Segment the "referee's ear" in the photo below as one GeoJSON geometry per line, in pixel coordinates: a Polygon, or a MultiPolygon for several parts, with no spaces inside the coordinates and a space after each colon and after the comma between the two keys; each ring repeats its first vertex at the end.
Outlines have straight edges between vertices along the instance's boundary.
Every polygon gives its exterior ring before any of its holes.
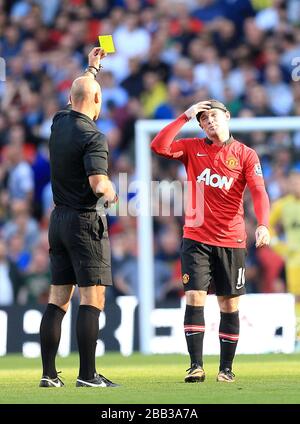
{"type": "Polygon", "coordinates": [[[97,103],[101,103],[101,96],[99,92],[96,92],[94,97],[94,101],[97,105],[97,103]]]}

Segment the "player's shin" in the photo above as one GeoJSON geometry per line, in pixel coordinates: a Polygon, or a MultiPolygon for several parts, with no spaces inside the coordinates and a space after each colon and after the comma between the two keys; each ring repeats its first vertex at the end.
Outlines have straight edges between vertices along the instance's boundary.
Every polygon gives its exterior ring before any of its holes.
{"type": "Polygon", "coordinates": [[[191,365],[196,364],[203,366],[203,343],[205,327],[204,314],[204,306],[198,306],[186,305],[186,308],[184,320],[184,328],[187,346],[191,361],[191,365]]]}
{"type": "Polygon", "coordinates": [[[220,370],[228,369],[232,370],[232,365],[235,355],[237,345],[239,337],[239,313],[237,310],[236,312],[228,313],[221,312],[221,317],[219,329],[220,349],[220,370]]]}

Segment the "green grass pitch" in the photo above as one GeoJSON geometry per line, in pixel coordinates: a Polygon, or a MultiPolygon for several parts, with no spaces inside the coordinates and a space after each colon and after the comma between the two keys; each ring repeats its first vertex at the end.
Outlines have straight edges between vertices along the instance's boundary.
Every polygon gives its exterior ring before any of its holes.
{"type": "Polygon", "coordinates": [[[62,371],[62,377],[66,386],[62,388],[39,388],[38,384],[41,376],[40,359],[26,359],[18,355],[10,355],[0,358],[0,404],[6,404],[152,404],[285,404],[300,403],[300,354],[285,355],[281,354],[259,355],[237,355],[235,363],[236,382],[232,384],[220,383],[215,382],[218,366],[218,356],[205,357],[205,368],[207,377],[205,383],[187,384],[183,382],[185,371],[188,366],[188,357],[183,355],[156,355],[146,356],[135,354],[127,358],[115,353],[107,353],[102,357],[97,358],[97,364],[98,372],[102,373],[113,381],[120,383],[122,387],[112,388],[75,388],[75,381],[77,376],[78,356],[73,354],[66,358],[57,358],[57,369],[62,371]]]}

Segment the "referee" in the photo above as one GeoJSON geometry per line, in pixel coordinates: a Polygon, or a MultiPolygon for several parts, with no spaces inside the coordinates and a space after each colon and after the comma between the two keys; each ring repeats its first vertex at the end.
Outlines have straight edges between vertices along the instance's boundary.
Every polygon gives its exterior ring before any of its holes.
{"type": "Polygon", "coordinates": [[[95,361],[96,343],[99,329],[98,320],[105,301],[105,287],[112,285],[109,241],[105,214],[99,216],[96,211],[97,200],[101,197],[101,203],[107,205],[116,201],[117,197],[108,176],[108,145],[105,137],[97,128],[94,122],[98,119],[101,107],[101,94],[100,87],[96,80],[96,76],[101,66],[100,61],[106,54],[101,48],[93,48],[88,57],[89,65],[84,74],[72,83],[70,102],[66,110],[60,111],[54,116],[51,129],[50,146],[51,181],[55,206],[51,216],[49,228],[49,249],[51,269],[51,285],[48,305],[42,319],[40,329],[41,351],[43,370],[40,387],[60,387],[64,386],[56,371],[55,360],[61,336],[61,324],[68,307],[74,291],[74,284],[79,286],[80,304],[77,318],[76,329],[80,362],[79,373],[76,383],[76,387],[113,387],[117,385],[96,372],[95,361]]]}
{"type": "Polygon", "coordinates": [[[235,379],[232,366],[239,337],[239,297],[245,293],[245,271],[246,237],[243,204],[243,195],[247,184],[250,190],[258,224],[256,232],[256,246],[260,247],[270,243],[269,226],[269,201],[265,188],[259,159],[255,151],[237,140],[230,134],[229,127],[230,114],[224,104],[214,99],[210,99],[193,105],[169,125],[162,129],[152,141],[151,146],[153,151],[167,158],[180,160],[186,168],[187,179],[190,183],[188,187],[188,204],[197,205],[199,200],[203,200],[203,210],[196,209],[196,213],[203,212],[203,222],[191,219],[186,215],[181,252],[182,272],[182,280],[186,298],[186,308],[184,322],[184,328],[191,364],[185,377],[186,383],[201,382],[205,380],[202,353],[205,328],[204,307],[209,286],[214,281],[220,312],[219,338],[220,342],[220,362],[217,382],[233,383],[235,379]],[[194,117],[206,134],[207,138],[189,138],[174,140],[177,134],[185,123],[194,117]]]}

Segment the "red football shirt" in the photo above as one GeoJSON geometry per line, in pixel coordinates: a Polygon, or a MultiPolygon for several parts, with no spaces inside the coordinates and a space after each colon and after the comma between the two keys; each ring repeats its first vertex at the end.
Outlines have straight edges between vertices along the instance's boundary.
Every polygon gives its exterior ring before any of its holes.
{"type": "Polygon", "coordinates": [[[180,160],[185,166],[187,174],[188,188],[187,192],[188,202],[195,212],[187,211],[185,216],[184,237],[208,244],[225,247],[235,247],[242,248],[246,246],[246,235],[244,218],[243,195],[246,185],[250,188],[254,186],[264,186],[264,182],[259,159],[255,151],[232,137],[220,148],[207,139],[192,138],[172,140],[181,127],[188,121],[187,117],[183,114],[159,133],[152,142],[151,147],[155,152],[163,156],[180,160]]]}

